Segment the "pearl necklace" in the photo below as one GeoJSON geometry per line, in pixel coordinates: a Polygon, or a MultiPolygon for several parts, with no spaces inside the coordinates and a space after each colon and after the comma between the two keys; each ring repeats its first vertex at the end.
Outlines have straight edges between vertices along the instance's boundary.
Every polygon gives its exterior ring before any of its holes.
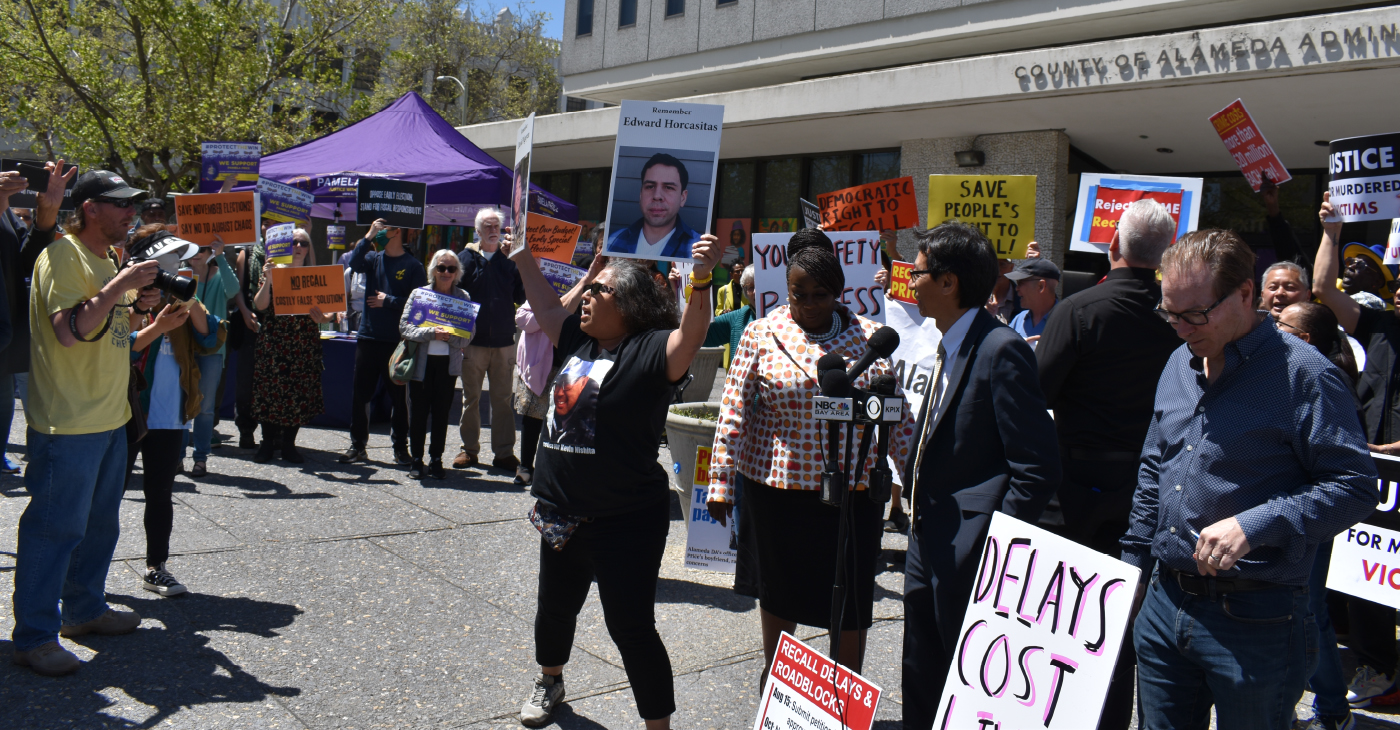
{"type": "Polygon", "coordinates": [[[833,310],[832,317],[832,326],[826,333],[820,334],[815,334],[808,332],[804,332],[809,339],[817,343],[828,341],[835,338],[841,332],[841,320],[838,313],[833,310]]]}

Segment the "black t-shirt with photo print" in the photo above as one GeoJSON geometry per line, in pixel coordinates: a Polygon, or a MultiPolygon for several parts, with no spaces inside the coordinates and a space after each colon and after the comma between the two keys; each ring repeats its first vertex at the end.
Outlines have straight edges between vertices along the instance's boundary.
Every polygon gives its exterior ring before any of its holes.
{"type": "Polygon", "coordinates": [[[658,462],[660,440],[675,385],[666,378],[666,345],[670,330],[653,330],[628,336],[614,351],[601,351],[596,340],[582,332],[577,313],[563,322],[556,352],[555,366],[561,368],[552,386],[550,404],[537,453],[532,495],[544,504],[564,514],[582,517],[598,517],[627,513],[668,499],[669,483],[667,473],[658,462]]]}

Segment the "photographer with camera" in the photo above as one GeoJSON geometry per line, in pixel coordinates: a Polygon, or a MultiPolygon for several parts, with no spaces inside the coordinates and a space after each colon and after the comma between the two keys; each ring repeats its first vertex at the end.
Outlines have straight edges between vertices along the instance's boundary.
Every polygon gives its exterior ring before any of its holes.
{"type": "Polygon", "coordinates": [[[97,170],[82,174],[71,195],[75,208],[65,225],[68,234],[45,249],[35,263],[30,301],[31,374],[27,437],[29,462],[24,481],[31,500],[19,522],[13,600],[15,624],[12,636],[15,662],[45,676],[64,675],[79,668],[79,659],[58,644],[58,635],[121,634],[132,632],[142,620],[135,612],[112,610],[105,601],[105,582],[119,533],[118,509],[122,495],[127,446],[125,425],[132,415],[128,399],[130,329],[129,306],[148,311],[159,301],[159,290],[147,290],[159,272],[158,261],[144,261],[119,270],[108,250],[124,241],[135,212],[133,201],[143,193],[112,172],[97,170]]]}

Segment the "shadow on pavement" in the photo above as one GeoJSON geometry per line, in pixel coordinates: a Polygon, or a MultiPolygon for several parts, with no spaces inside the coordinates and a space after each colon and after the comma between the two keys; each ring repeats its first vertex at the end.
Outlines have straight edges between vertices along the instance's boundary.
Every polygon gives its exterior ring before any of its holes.
{"type": "MultiPolygon", "coordinates": [[[[173,489],[173,493],[199,493],[198,487],[202,484],[233,488],[245,492],[244,497],[250,499],[292,499],[296,500],[315,499],[333,499],[338,495],[322,492],[298,493],[293,491],[283,483],[267,479],[216,473],[211,473],[196,480],[186,475],[182,475],[176,479],[173,489]]],[[[128,486],[128,492],[141,493],[140,479],[134,476],[128,486]]]]}
{"type": "MultiPolygon", "coordinates": [[[[59,678],[44,678],[6,662],[0,668],[0,727],[50,728],[56,727],[151,728],[184,708],[213,703],[256,703],[274,696],[289,697],[301,694],[299,688],[270,686],[249,674],[227,656],[211,647],[209,637],[196,632],[229,631],[264,637],[278,636],[275,630],[290,625],[302,611],[295,606],[245,598],[191,594],[176,600],[109,595],[109,602],[136,610],[143,615],[143,626],[131,635],[110,637],[86,636],[70,640],[97,653],[74,674],[59,678]]],[[[9,655],[13,645],[0,641],[0,652],[9,655]]]]}
{"type": "Polygon", "coordinates": [[[706,585],[662,577],[658,580],[657,603],[686,603],[716,608],[731,612],[740,613],[752,610],[756,604],[756,599],[734,593],[733,588],[706,585]]]}
{"type": "Polygon", "coordinates": [[[559,706],[553,719],[553,724],[562,730],[606,730],[606,726],[600,724],[583,716],[576,714],[567,702],[559,706]]]}

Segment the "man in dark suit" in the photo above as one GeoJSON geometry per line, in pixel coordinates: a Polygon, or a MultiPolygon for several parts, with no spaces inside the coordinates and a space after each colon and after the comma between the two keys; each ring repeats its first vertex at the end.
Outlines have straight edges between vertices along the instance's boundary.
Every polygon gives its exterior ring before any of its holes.
{"type": "Polygon", "coordinates": [[[907,463],[902,482],[915,485],[910,496],[912,519],[905,575],[905,630],[903,650],[904,730],[927,730],[932,727],[974,579],[976,565],[994,511],[1034,524],[1058,485],[1061,472],[1055,429],[1041,392],[1034,353],[1024,340],[983,308],[1000,273],[993,247],[976,227],[950,221],[917,235],[919,251],[910,277],[921,315],[933,318],[942,335],[932,393],[925,399],[917,424],[917,452],[907,463]]]}
{"type": "Polygon", "coordinates": [[[656,153],[643,166],[639,204],[642,210],[642,217],[628,227],[618,230],[610,236],[606,250],[610,253],[638,254],[650,259],[667,258],[689,258],[692,244],[699,240],[701,234],[688,227],[679,215],[687,200],[689,175],[684,163],[670,154],[656,153]]]}

